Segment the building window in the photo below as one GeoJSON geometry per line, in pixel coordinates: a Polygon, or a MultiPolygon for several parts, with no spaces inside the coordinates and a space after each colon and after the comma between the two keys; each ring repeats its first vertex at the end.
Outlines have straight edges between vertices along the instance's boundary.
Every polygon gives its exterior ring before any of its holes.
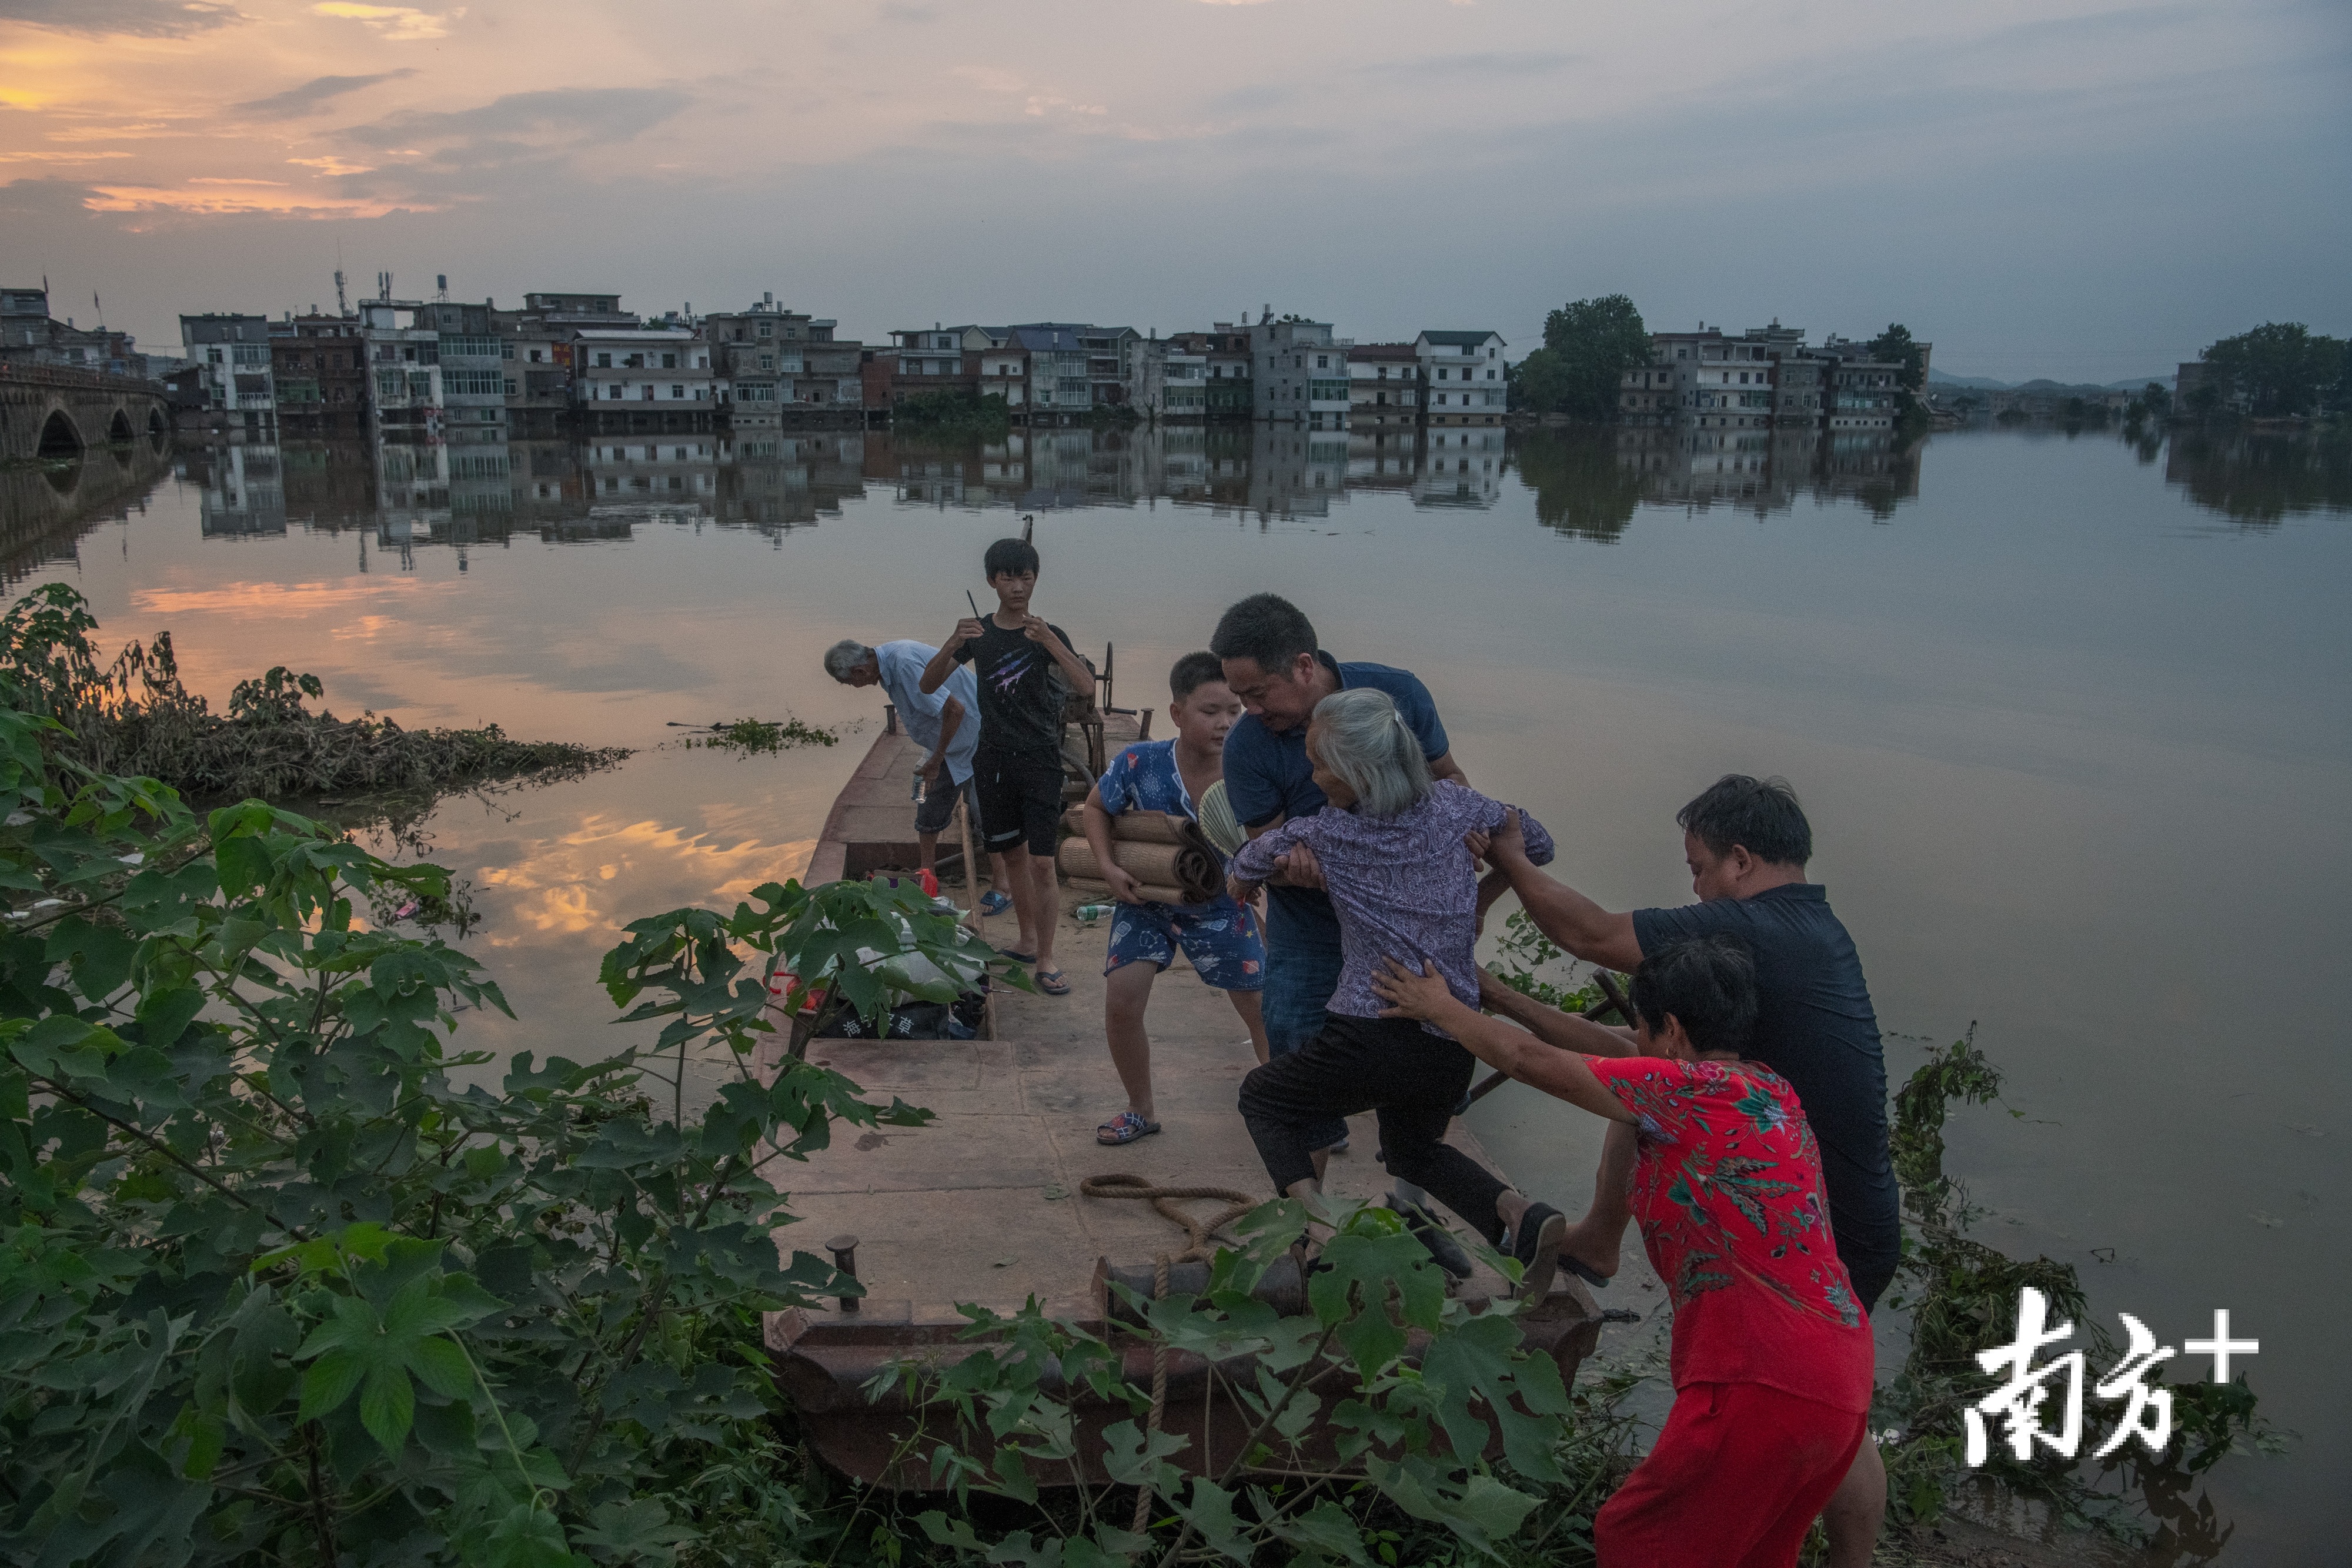
{"type": "Polygon", "coordinates": [[[683,401],[685,397],[685,389],[683,385],[674,383],[671,388],[671,397],[675,400],[683,401]]]}
{"type": "Polygon", "coordinates": [[[613,358],[610,352],[599,351],[596,356],[595,363],[597,368],[613,368],[613,358]]]}

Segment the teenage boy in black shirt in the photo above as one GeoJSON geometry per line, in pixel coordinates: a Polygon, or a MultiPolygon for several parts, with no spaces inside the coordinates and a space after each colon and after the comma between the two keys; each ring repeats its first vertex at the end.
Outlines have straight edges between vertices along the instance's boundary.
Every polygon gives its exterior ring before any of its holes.
{"type": "Polygon", "coordinates": [[[1053,946],[1060,910],[1055,855],[1064,807],[1061,738],[1065,698],[1071,690],[1090,690],[1094,674],[1076,654],[1066,632],[1029,611],[1040,565],[1038,553],[1027,540],[1003,538],[988,547],[983,570],[1000,602],[994,615],[961,619],[924,669],[919,686],[927,694],[939,688],[960,663],[975,664],[982,729],[972,764],[988,850],[1003,854],[1019,927],[1018,946],[1004,951],[1017,961],[1034,964],[1036,984],[1047,995],[1066,995],[1071,988],[1054,962],[1053,946]]]}
{"type": "MultiPolygon", "coordinates": [[[[1856,949],[1820,885],[1805,880],[1813,843],[1809,822],[1787,781],[1727,774],[1676,813],[1697,904],[1616,914],[1544,874],[1528,861],[1513,813],[1488,843],[1471,843],[1506,874],[1538,930],[1577,958],[1621,971],[1633,970],[1645,956],[1687,939],[1725,935],[1747,946],[1754,958],[1759,1009],[1750,1056],[1785,1078],[1796,1092],[1820,1146],[1833,1239],[1863,1310],[1871,1312],[1895,1273],[1900,1245],[1898,1194],[1889,1158],[1885,1082],[1880,1033],[1856,949]]],[[[1851,1568],[1869,1563],[1885,1507],[1885,1476],[1874,1442],[1866,1440],[1825,1512],[1831,1568],[1851,1568]]],[[[1625,1191],[1636,1150],[1632,1135],[1617,1126],[1606,1144],[1592,1210],[1571,1228],[1562,1251],[1605,1275],[1613,1273],[1627,1218],[1625,1191]]],[[[1496,1009],[1537,1029],[1536,1009],[1497,986],[1496,1009]]]]}

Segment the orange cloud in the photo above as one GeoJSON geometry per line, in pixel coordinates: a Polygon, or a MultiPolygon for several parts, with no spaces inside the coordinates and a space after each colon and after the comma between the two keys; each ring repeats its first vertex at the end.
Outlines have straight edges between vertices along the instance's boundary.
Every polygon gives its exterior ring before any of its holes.
{"type": "Polygon", "coordinates": [[[350,0],[323,0],[310,7],[313,15],[359,21],[388,41],[416,41],[446,37],[448,23],[463,16],[466,9],[462,6],[439,15],[411,7],[353,3],[350,0]]]}
{"type": "Polygon", "coordinates": [[[289,217],[380,217],[396,211],[422,212],[438,210],[432,204],[383,198],[341,198],[294,193],[270,182],[192,179],[184,187],[129,186],[95,186],[83,204],[89,211],[125,213],[163,210],[205,215],[258,214],[289,217]]]}

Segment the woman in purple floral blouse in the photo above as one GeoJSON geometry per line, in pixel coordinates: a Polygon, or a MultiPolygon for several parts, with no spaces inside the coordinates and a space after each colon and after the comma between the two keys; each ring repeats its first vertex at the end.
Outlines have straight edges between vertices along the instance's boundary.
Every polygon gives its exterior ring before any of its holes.
{"type": "MultiPolygon", "coordinates": [[[[1311,1200],[1320,1194],[1308,1133],[1333,1117],[1376,1111],[1390,1175],[1427,1190],[1496,1246],[1508,1231],[1524,1272],[1522,1292],[1538,1300],[1549,1289],[1568,1221],[1549,1205],[1531,1203],[1444,1139],[1453,1111],[1468,1087],[1476,1060],[1446,1032],[1412,1019],[1386,1018],[1371,980],[1383,957],[1392,954],[1424,955],[1460,998],[1475,1008],[1479,992],[1474,950],[1478,926],[1478,871],[1464,838],[1498,827],[1509,808],[1451,780],[1433,780],[1421,747],[1384,691],[1357,687],[1327,697],[1316,707],[1306,742],[1316,781],[1330,803],[1313,816],[1289,821],[1252,841],[1234,858],[1231,892],[1245,904],[1288,851],[1302,845],[1312,851],[1340,922],[1345,964],[1320,1031],[1303,1047],[1257,1068],[1242,1082],[1240,1110],[1278,1192],[1311,1200]]],[[[1520,813],[1530,860],[1548,862],[1554,846],[1541,824],[1520,813]]]]}

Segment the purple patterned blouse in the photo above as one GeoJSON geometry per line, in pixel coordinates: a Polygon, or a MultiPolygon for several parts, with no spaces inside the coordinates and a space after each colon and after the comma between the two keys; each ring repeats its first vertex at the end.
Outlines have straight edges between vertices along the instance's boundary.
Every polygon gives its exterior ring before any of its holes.
{"type": "MultiPolygon", "coordinates": [[[[1318,859],[1341,929],[1345,965],[1328,1010],[1352,1017],[1378,1017],[1384,1006],[1370,984],[1383,956],[1412,963],[1416,953],[1433,958],[1456,998],[1475,1008],[1479,992],[1475,961],[1477,865],[1462,841],[1471,831],[1489,831],[1501,823],[1506,806],[1450,779],[1437,781],[1428,796],[1394,818],[1374,819],[1330,805],[1310,817],[1290,821],[1254,840],[1235,855],[1232,870],[1244,880],[1263,881],[1274,873],[1276,857],[1303,841],[1318,859]]],[[[1553,859],[1554,841],[1542,825],[1522,811],[1519,816],[1530,862],[1542,865],[1553,859]]]]}

